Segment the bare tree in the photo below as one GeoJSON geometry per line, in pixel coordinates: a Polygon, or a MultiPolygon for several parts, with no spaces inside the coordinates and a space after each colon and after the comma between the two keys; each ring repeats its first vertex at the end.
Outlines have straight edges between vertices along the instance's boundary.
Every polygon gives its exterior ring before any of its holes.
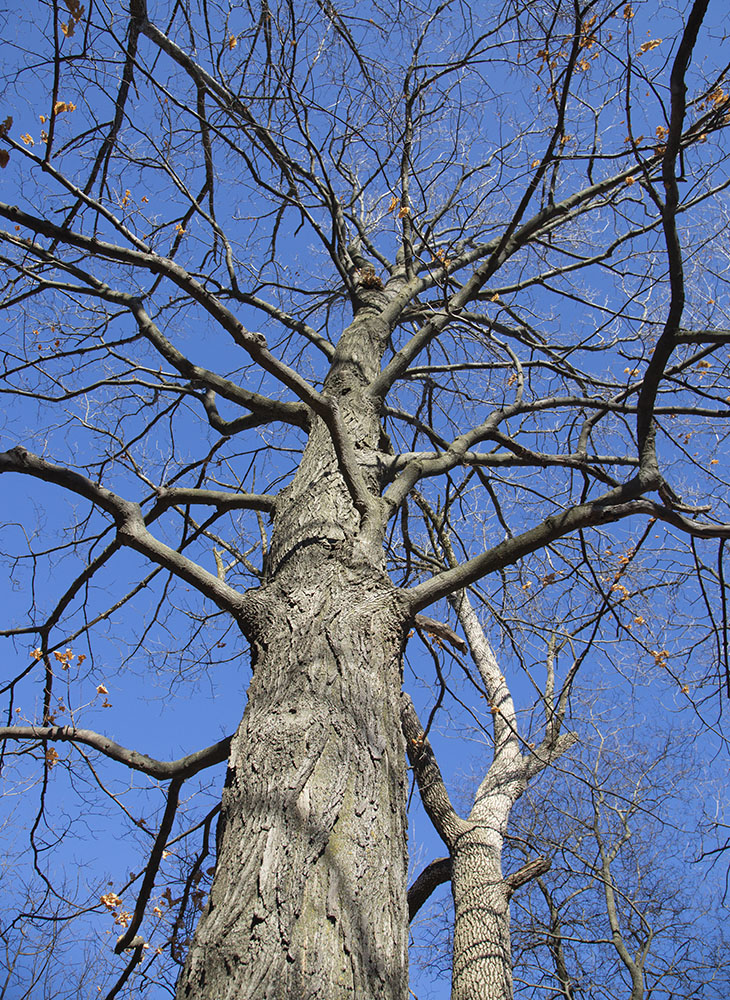
{"type": "Polygon", "coordinates": [[[699,792],[696,754],[690,745],[670,734],[659,747],[657,740],[646,741],[647,722],[636,727],[627,719],[617,731],[609,721],[595,721],[581,746],[580,758],[571,760],[572,778],[553,780],[548,796],[527,798],[525,811],[516,824],[513,845],[517,852],[539,850],[552,861],[550,872],[519,896],[515,950],[521,979],[516,995],[573,998],[625,997],[634,1000],[656,997],[724,996],[729,982],[721,956],[726,946],[716,895],[704,881],[707,867],[698,863],[689,783],[682,780],[692,775],[695,795],[699,792]],[[577,791],[589,787],[590,796],[577,791]]]}
{"type": "MultiPolygon", "coordinates": [[[[453,958],[453,995],[458,996],[512,996],[512,974],[509,900],[515,889],[546,872],[550,861],[537,855],[506,877],[502,869],[502,855],[511,812],[533,778],[560,757],[574,743],[575,734],[563,731],[566,703],[579,663],[574,664],[556,697],[554,643],[548,654],[546,682],[541,697],[545,723],[539,743],[521,736],[513,696],[466,592],[450,596],[458,622],[464,631],[492,722],[492,762],[481,779],[467,818],[460,816],[452,804],[429,741],[408,694],[403,695],[402,718],[407,750],[426,810],[450,855],[430,864],[409,889],[409,911],[412,918],[434,888],[443,880],[450,880],[454,905],[453,958]]],[[[435,557],[444,553],[447,565],[457,566],[457,560],[443,521],[421,500],[433,528],[435,557]]]]}
{"type": "MultiPolygon", "coordinates": [[[[451,972],[456,983],[465,954],[471,954],[470,970],[480,969],[482,988],[503,970],[514,966],[514,982],[501,984],[501,994],[513,988],[517,997],[587,998],[724,997],[729,984],[722,956],[726,947],[722,880],[708,878],[714,855],[702,851],[702,838],[698,835],[699,803],[715,798],[715,783],[725,783],[722,765],[714,779],[701,758],[707,749],[685,723],[667,734],[626,706],[602,710],[602,719],[575,712],[571,751],[536,786],[528,780],[514,796],[514,781],[498,781],[500,746],[495,734],[493,764],[484,776],[478,763],[467,783],[478,786],[468,820],[459,820],[449,803],[444,808],[444,782],[427,767],[428,746],[414,766],[426,785],[424,799],[437,805],[435,821],[440,830],[444,816],[463,827],[451,851],[454,862],[461,851],[474,868],[480,863],[470,822],[482,811],[478,832],[485,841],[491,832],[491,871],[488,867],[467,902],[454,884],[452,902],[436,901],[419,933],[420,964],[436,977],[451,972]],[[459,947],[458,926],[469,918],[482,934],[459,947]],[[509,912],[494,904],[499,898],[512,900],[512,933],[509,927],[509,912]],[[495,821],[501,810],[510,819],[508,835],[495,821]]],[[[437,885],[451,877],[451,863],[434,862],[413,885],[419,909],[437,885]]],[[[526,740],[523,747],[530,748],[539,767],[540,749],[526,740]]],[[[548,660],[548,679],[554,679],[554,660],[548,660]]],[[[485,990],[488,995],[500,995],[500,987],[485,990]]]]}
{"type": "MultiPolygon", "coordinates": [[[[21,603],[3,631],[20,660],[4,685],[8,714],[0,737],[40,779],[29,839],[33,868],[45,881],[59,775],[86,801],[108,801],[144,845],[145,865],[98,899],[122,926],[112,995],[155,974],[144,950],[165,913],[164,956],[181,963],[177,997],[405,997],[407,989],[406,758],[400,719],[403,653],[413,625],[452,638],[450,625],[418,616],[446,598],[467,615],[463,588],[495,580],[491,606],[501,622],[535,591],[557,584],[551,618],[586,586],[618,601],[630,592],[593,549],[611,524],[619,545],[640,520],[680,550],[675,578],[695,566],[694,593],[706,599],[707,694],[728,680],[725,634],[724,543],[730,528],[720,429],[726,416],[725,248],[712,238],[725,227],[723,135],[730,105],[708,0],[667,12],[661,39],[651,33],[652,4],[512,0],[476,13],[463,3],[375,5],[367,18],[358,3],[92,3],[52,2],[4,15],[14,57],[4,72],[3,177],[4,441],[0,471],[21,477],[20,500],[8,512],[3,547],[21,603]],[[88,720],[165,669],[173,692],[178,681],[221,684],[225,730],[191,738],[170,701],[166,721],[183,756],[142,753],[88,720]],[[453,535],[453,564],[432,558],[420,527],[416,489],[453,535]],[[241,684],[233,667],[249,656],[252,672],[243,718],[232,736],[227,722],[241,684]],[[155,899],[170,852],[188,863],[177,894],[155,899]],[[200,775],[228,761],[221,802],[212,802],[200,775]],[[203,910],[191,943],[185,928],[203,910]]],[[[459,1000],[480,990],[466,975],[453,989],[459,1000]]],[[[646,649],[658,670],[668,666],[664,648],[646,649]]]]}

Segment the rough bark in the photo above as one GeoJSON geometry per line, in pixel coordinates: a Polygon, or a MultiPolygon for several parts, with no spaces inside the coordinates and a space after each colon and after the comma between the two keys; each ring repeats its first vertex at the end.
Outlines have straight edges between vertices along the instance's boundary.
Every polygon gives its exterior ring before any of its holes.
{"type": "MultiPolygon", "coordinates": [[[[524,756],[512,697],[487,638],[465,591],[450,598],[468,642],[469,649],[487,693],[492,716],[494,739],[493,759],[477,791],[468,819],[460,818],[451,802],[431,747],[410,699],[403,695],[401,713],[408,754],[418,782],[425,809],[448,848],[451,861],[451,883],[454,906],[452,1000],[511,1000],[513,993],[509,899],[517,887],[547,871],[550,861],[537,857],[506,878],[502,871],[502,851],[511,811],[532,778],[573,743],[574,735],[561,732],[563,713],[560,700],[553,706],[554,667],[552,646],[548,658],[548,677],[544,695],[546,711],[545,739],[538,749],[524,756]]],[[[456,560],[447,535],[438,527],[441,542],[452,566],[456,560]]]]}
{"type": "Polygon", "coordinates": [[[256,637],[257,657],[247,710],[233,743],[218,834],[219,859],[213,890],[178,991],[180,997],[210,998],[351,997],[396,998],[404,995],[406,976],[404,757],[395,707],[400,683],[401,622],[388,588],[365,568],[345,567],[339,559],[314,559],[302,560],[300,587],[280,588],[278,600],[268,599],[256,637]]]}
{"type": "Polygon", "coordinates": [[[461,837],[453,854],[452,887],[455,916],[453,951],[452,1000],[507,1000],[512,997],[512,968],[511,964],[509,890],[502,873],[501,858],[503,839],[502,832],[486,825],[476,824],[461,837]]]}
{"type": "Polygon", "coordinates": [[[381,330],[365,318],[345,333],[324,392],[336,400],[357,462],[348,483],[328,424],[316,418],[298,475],[277,501],[266,583],[248,596],[244,625],[252,645],[254,673],[243,720],[233,740],[218,832],[218,861],[212,891],[178,985],[179,1000],[343,998],[402,1000],[407,991],[405,757],[398,710],[406,610],[382,566],[382,520],[377,514],[379,413],[361,390],[379,356],[381,330]],[[361,503],[363,481],[372,500],[370,516],[361,503]]]}
{"type": "Polygon", "coordinates": [[[503,875],[501,860],[504,839],[512,808],[527,786],[527,764],[521,753],[515,709],[508,686],[466,593],[455,595],[453,602],[490,701],[495,739],[493,760],[477,792],[469,818],[470,830],[458,839],[453,851],[452,891],[455,911],[452,990],[452,1000],[480,1000],[486,996],[493,1000],[510,1000],[513,995],[509,903],[512,888],[503,875]]]}
{"type": "Polygon", "coordinates": [[[502,876],[501,857],[504,837],[512,806],[526,786],[524,771],[512,760],[510,771],[493,763],[479,790],[475,804],[467,820],[460,817],[453,808],[430,745],[409,699],[404,695],[402,703],[402,717],[409,756],[417,778],[426,810],[448,848],[451,859],[451,883],[455,914],[451,1000],[510,1000],[512,993],[509,916],[509,901],[516,879],[502,876]]]}
{"type": "Polygon", "coordinates": [[[409,888],[408,893],[409,919],[412,921],[419,910],[430,897],[434,890],[445,882],[450,881],[452,872],[451,857],[437,858],[426,867],[415,880],[409,888]]]}

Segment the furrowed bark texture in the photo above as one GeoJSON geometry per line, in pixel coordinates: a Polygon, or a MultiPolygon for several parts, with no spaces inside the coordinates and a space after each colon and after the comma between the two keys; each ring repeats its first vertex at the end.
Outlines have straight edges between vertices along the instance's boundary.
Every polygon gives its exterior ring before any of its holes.
{"type": "Polygon", "coordinates": [[[455,916],[453,951],[452,1000],[508,1000],[513,996],[510,939],[510,918],[508,886],[503,877],[501,863],[503,831],[478,824],[459,837],[458,846],[452,856],[452,888],[455,916]]]}
{"type": "Polygon", "coordinates": [[[513,996],[509,902],[512,886],[502,873],[502,851],[511,811],[527,786],[530,761],[521,755],[514,704],[508,686],[467,595],[463,593],[453,596],[452,602],[465,633],[473,658],[489,696],[492,708],[495,743],[492,763],[478,789],[470,815],[452,846],[452,889],[455,917],[453,951],[452,1000],[510,1000],[513,996]]]}
{"type": "MultiPolygon", "coordinates": [[[[178,1000],[289,1000],[345,998],[403,1000],[407,992],[407,908],[406,897],[405,756],[398,709],[406,615],[383,568],[382,531],[365,536],[337,462],[328,428],[317,418],[296,478],[278,499],[265,585],[249,594],[248,634],[252,645],[254,672],[244,717],[233,742],[218,833],[218,861],[212,891],[178,985],[178,1000]]],[[[351,349],[341,350],[325,389],[340,399],[342,414],[370,489],[378,484],[371,455],[380,434],[378,415],[358,390],[369,374],[351,349]]],[[[359,337],[349,338],[378,364],[379,332],[362,323],[359,337]]]]}

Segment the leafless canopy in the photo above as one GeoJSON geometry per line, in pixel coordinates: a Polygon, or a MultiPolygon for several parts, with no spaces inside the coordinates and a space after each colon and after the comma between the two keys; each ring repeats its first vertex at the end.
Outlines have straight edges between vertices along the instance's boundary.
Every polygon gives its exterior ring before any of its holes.
{"type": "MultiPolygon", "coordinates": [[[[161,946],[179,962],[195,905],[203,897],[216,808],[200,775],[225,760],[243,700],[248,594],[266,583],[272,521],[315,427],[326,428],[347,502],[342,531],[382,539],[390,574],[410,618],[469,586],[500,626],[506,656],[529,669],[552,642],[579,658],[607,630],[631,640],[649,672],[697,705],[730,687],[724,559],[730,521],[725,421],[730,414],[726,127],[730,119],[722,3],[661,5],[621,0],[507,0],[495,3],[328,0],[46,1],[3,13],[4,61],[0,115],[2,306],[1,451],[4,526],[0,539],[11,585],[5,625],[4,754],[39,784],[29,825],[35,870],[48,880],[47,848],[76,826],[95,828],[99,803],[110,802],[146,852],[125,916],[120,880],[110,895],[73,905],[118,914],[123,962],[110,977],[111,997],[140,957],[137,931],[157,905],[161,946]],[[149,728],[149,754],[131,747],[135,706],[164,688],[173,707],[149,728]],[[347,405],[353,391],[376,409],[381,439],[366,441],[347,405]],[[179,862],[179,889],[155,904],[154,881],[169,856],[179,862]],[[154,821],[143,822],[125,803],[131,773],[154,821]],[[182,681],[191,684],[198,707],[174,709],[182,681]],[[56,801],[61,772],[78,805],[56,801]],[[454,545],[448,562],[435,523],[454,545]],[[201,707],[223,690],[225,707],[201,707]]],[[[426,621],[432,653],[455,634],[426,621]]]]}

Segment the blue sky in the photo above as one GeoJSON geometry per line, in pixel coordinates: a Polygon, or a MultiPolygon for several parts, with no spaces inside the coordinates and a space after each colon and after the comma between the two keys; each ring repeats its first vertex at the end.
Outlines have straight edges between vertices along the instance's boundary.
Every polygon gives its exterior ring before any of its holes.
{"type": "MultiPolygon", "coordinates": [[[[68,638],[85,625],[85,615],[103,614],[147,571],[136,554],[117,554],[105,575],[71,608],[55,641],[75,654],[68,671],[59,670],[55,696],[87,726],[154,756],[168,760],[217,741],[238,725],[250,676],[245,644],[234,626],[209,610],[184,584],[170,585],[162,573],[117,612],[95,624],[88,638],[68,638]],[[67,677],[74,679],[73,701],[63,688],[67,677]]],[[[713,679],[720,667],[712,637],[722,617],[710,597],[711,621],[686,548],[673,530],[656,528],[622,580],[629,593],[608,618],[581,670],[572,703],[577,728],[597,713],[611,732],[625,719],[658,737],[667,729],[688,740],[687,767],[696,769],[700,791],[687,825],[699,824],[726,766],[721,700],[713,679]]],[[[64,767],[72,752],[59,746],[60,760],[49,773],[48,797],[55,825],[48,835],[53,864],[66,861],[80,896],[97,900],[100,886],[121,894],[129,871],[138,871],[150,836],[130,822],[159,812],[163,798],[156,785],[108,763],[97,767],[108,788],[99,794],[91,769],[73,787],[64,767]],[[72,826],[76,844],[54,837],[72,826]]],[[[536,695],[523,667],[539,676],[554,621],[575,634],[561,660],[563,670],[580,649],[599,598],[588,571],[570,574],[566,566],[576,550],[568,546],[549,563],[539,556],[482,585],[485,607],[495,612],[487,632],[511,680],[527,726],[536,695]]],[[[24,623],[32,600],[46,613],[86,559],[71,552],[69,522],[91,537],[107,523],[81,502],[52,487],[3,477],[4,528],[0,545],[10,558],[5,608],[8,623],[24,623]],[[47,549],[44,558],[12,562],[14,552],[25,556],[33,544],[47,549]],[[38,540],[28,533],[37,516],[38,540]]],[[[95,449],[112,449],[116,413],[126,416],[129,438],[145,423],[145,409],[129,414],[112,389],[98,393],[90,409],[79,399],[62,418],[30,398],[16,399],[0,420],[0,450],[19,442],[60,461],[85,461],[95,449]]],[[[475,694],[447,650],[439,653],[452,693],[431,734],[454,798],[463,805],[489,754],[489,739],[457,700],[472,706],[475,694]]],[[[216,476],[250,489],[275,491],[290,473],[300,434],[272,432],[230,448],[216,476]],[[255,448],[262,449],[255,478],[250,468],[255,448]]],[[[25,391],[50,386],[62,360],[54,346],[57,331],[65,348],[79,344],[65,328],[92,320],[65,301],[18,311],[9,332],[41,345],[39,366],[23,375],[25,391]]],[[[136,453],[160,479],[173,474],[215,440],[201,423],[199,400],[187,396],[136,453]]],[[[200,362],[239,375],[255,392],[271,389],[271,381],[245,364],[207,320],[175,301],[160,306],[160,313],[178,343],[200,362]]],[[[688,496],[727,502],[711,462],[726,470],[728,454],[723,435],[688,423],[686,449],[663,440],[663,455],[688,496]]],[[[523,315],[542,321],[546,334],[572,333],[611,340],[616,324],[599,331],[583,300],[571,299],[569,280],[560,291],[530,300],[523,315]]],[[[116,178],[116,210],[126,209],[140,230],[151,209],[174,216],[174,196],[154,174],[128,169],[116,178]]],[[[469,156],[486,158],[485,146],[498,138],[511,142],[514,119],[536,95],[518,96],[515,76],[506,78],[496,115],[484,115],[480,105],[468,105],[474,137],[469,156]]],[[[592,293],[599,316],[620,284],[636,306],[630,321],[662,322],[663,289],[650,289],[641,265],[632,272],[630,254],[615,287],[600,273],[592,293]]],[[[693,280],[690,311],[697,319],[722,325],[730,304],[725,288],[725,250],[719,246],[698,260],[712,265],[693,280]]],[[[289,281],[314,287],[323,258],[310,232],[301,232],[297,220],[286,216],[279,235],[289,281]]],[[[250,183],[238,198],[235,178],[222,169],[223,204],[231,208],[229,224],[252,261],[265,245],[251,219],[264,204],[250,183]]],[[[646,527],[635,521],[592,534],[587,544],[609,581],[646,527]]],[[[636,41],[663,39],[647,58],[668,61],[677,15],[666,7],[658,18],[652,4],[637,4],[636,41]]],[[[425,716],[437,694],[433,659],[413,637],[404,677],[425,716]]],[[[8,818],[31,825],[39,799],[38,763],[20,760],[20,784],[7,789],[8,818]]],[[[540,469],[525,478],[510,516],[519,528],[546,506],[532,491],[565,488],[556,474],[540,469]]],[[[38,175],[16,152],[0,178],[8,201],[32,205],[38,175]]],[[[480,496],[468,492],[463,505],[473,546],[492,543],[502,530],[480,496]]],[[[14,133],[37,133],[43,88],[13,92],[6,77],[6,96],[13,96],[14,133]]],[[[37,721],[41,694],[35,675],[17,686],[11,711],[16,721],[37,721]]],[[[410,847],[421,864],[444,850],[415,805],[410,847]]],[[[713,3],[701,55],[722,64],[724,8],[713,3]]],[[[149,493],[127,464],[109,462],[107,483],[140,498],[149,493]]],[[[7,641],[8,676],[26,665],[37,640],[29,636],[7,641]]],[[[628,383],[642,351],[638,335],[606,374],[628,383]]],[[[414,968],[413,990],[421,1000],[448,995],[448,984],[414,968]]],[[[658,127],[658,104],[653,97],[632,107],[634,133],[658,127]]],[[[218,794],[223,767],[211,778],[212,791],[197,790],[188,805],[191,815],[201,815],[218,794]]],[[[178,894],[178,869],[186,859],[172,851],[157,891],[178,894]]],[[[99,93],[83,107],[80,94],[64,92],[90,123],[109,112],[99,93]]],[[[391,252],[402,229],[394,217],[382,219],[376,237],[382,252],[391,252]]],[[[718,542],[696,544],[706,583],[717,572],[718,542]]],[[[105,943],[119,931],[105,912],[86,917],[105,943]]],[[[248,515],[225,526],[234,542],[245,527],[254,543],[259,532],[254,518],[248,515]]],[[[209,234],[191,224],[185,237],[192,260],[209,234]]],[[[725,199],[718,195],[714,222],[700,212],[696,226],[722,228],[725,199]]],[[[191,551],[214,572],[214,543],[206,540],[191,551]]],[[[300,365],[314,380],[323,369],[316,351],[310,351],[300,365]]],[[[415,381],[400,398],[416,407],[422,383],[415,381]]],[[[326,319],[334,331],[347,312],[336,303],[326,319]]],[[[520,278],[521,261],[498,280],[508,287],[520,278]]],[[[290,359],[298,354],[281,333],[275,348],[290,359]]],[[[172,222],[157,239],[166,253],[175,236],[172,222]]],[[[138,354],[153,382],[159,359],[138,354]]],[[[434,164],[448,143],[440,132],[432,145],[434,164]]],[[[706,874],[708,883],[724,884],[721,864],[706,874]]],[[[122,320],[112,320],[108,329],[120,336],[129,331],[122,320]]],[[[161,535],[175,537],[171,519],[160,523],[161,535]]],[[[648,234],[643,248],[662,247],[655,234],[648,234]]],[[[277,260],[260,272],[267,281],[276,272],[277,260]]],[[[618,424],[606,440],[621,440],[625,430],[618,424]]],[[[254,325],[253,311],[242,305],[240,317],[254,325]]],[[[472,418],[471,401],[453,405],[472,418]]],[[[614,115],[609,132],[626,126],[614,115]]],[[[386,204],[391,190],[383,180],[381,196],[386,204]]],[[[70,134],[72,115],[58,124],[70,134]]],[[[159,122],[150,111],[149,135],[159,122]]],[[[495,179],[494,202],[502,195],[495,179]]],[[[58,708],[60,722],[71,715],[58,708]]]]}

